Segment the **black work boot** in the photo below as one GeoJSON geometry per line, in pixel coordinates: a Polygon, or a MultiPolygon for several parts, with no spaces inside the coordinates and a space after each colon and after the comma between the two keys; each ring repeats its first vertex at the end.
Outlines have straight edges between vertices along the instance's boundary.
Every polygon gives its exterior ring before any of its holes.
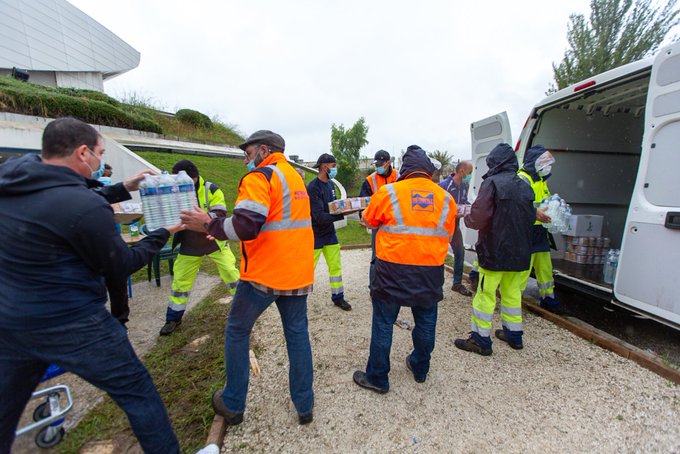
{"type": "Polygon", "coordinates": [[[351,305],[344,300],[344,299],[345,298],[334,301],[334,304],[343,310],[348,311],[349,311],[352,309],[351,305]]]}
{"type": "Polygon", "coordinates": [[[497,329],[495,332],[495,337],[507,343],[512,348],[518,350],[523,349],[523,344],[522,342],[518,343],[511,342],[507,337],[504,330],[502,329],[497,329]]]}
{"type": "Polygon", "coordinates": [[[168,335],[175,331],[176,328],[180,325],[181,325],[181,320],[177,320],[179,321],[167,321],[165,325],[161,328],[160,333],[161,337],[162,336],[168,335]]]}

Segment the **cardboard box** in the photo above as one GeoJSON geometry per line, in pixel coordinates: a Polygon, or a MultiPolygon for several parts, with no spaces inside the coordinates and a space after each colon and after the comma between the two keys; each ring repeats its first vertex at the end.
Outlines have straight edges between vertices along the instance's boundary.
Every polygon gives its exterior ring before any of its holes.
{"type": "Polygon", "coordinates": [[[600,237],[602,232],[603,216],[595,215],[572,215],[570,218],[568,229],[564,234],[575,237],[600,237]]]}

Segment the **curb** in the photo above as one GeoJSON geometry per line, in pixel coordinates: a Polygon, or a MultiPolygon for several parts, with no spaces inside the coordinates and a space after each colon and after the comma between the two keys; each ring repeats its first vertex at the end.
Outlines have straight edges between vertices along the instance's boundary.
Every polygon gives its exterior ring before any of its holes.
{"type": "Polygon", "coordinates": [[[371,244],[355,244],[351,245],[341,245],[341,250],[346,250],[365,249],[369,249],[371,248],[371,244]]]}
{"type": "Polygon", "coordinates": [[[219,446],[220,451],[223,445],[226,432],[227,425],[223,417],[216,414],[211,425],[207,439],[205,443],[206,447],[212,444],[219,446]]]}

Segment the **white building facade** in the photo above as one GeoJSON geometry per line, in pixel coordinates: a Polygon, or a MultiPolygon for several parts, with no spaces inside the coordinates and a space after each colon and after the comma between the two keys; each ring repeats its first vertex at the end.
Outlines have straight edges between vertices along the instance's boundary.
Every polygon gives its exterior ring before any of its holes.
{"type": "Polygon", "coordinates": [[[0,75],[11,75],[14,68],[29,71],[30,82],[43,85],[89,89],[103,91],[103,82],[138,66],[141,54],[102,25],[65,0],[0,0],[0,75]]]}

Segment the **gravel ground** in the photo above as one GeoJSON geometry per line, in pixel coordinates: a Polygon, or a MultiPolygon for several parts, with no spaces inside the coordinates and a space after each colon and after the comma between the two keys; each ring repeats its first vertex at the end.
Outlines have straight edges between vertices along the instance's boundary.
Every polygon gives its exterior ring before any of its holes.
{"type": "MultiPolygon", "coordinates": [[[[326,265],[321,260],[317,269],[315,291],[309,300],[310,332],[314,357],[316,405],[314,423],[300,427],[287,388],[287,358],[279,314],[272,307],[260,318],[253,334],[262,374],[252,378],[244,424],[228,429],[222,453],[237,450],[299,452],[487,452],[491,451],[518,452],[570,451],[583,452],[680,452],[680,388],[633,363],[587,342],[525,311],[525,350],[516,351],[496,341],[492,357],[483,357],[455,349],[453,339],[467,335],[471,300],[447,290],[440,306],[437,341],[427,382],[417,384],[403,362],[411,347],[410,331],[395,327],[389,393],[382,395],[357,387],[352,381],[352,372],[365,367],[370,339],[371,309],[367,286],[369,250],[342,251],[346,295],[354,310],[344,313],[331,304],[326,265]]],[[[413,320],[406,308],[399,318],[413,320]]],[[[496,313],[494,326],[501,327],[496,313]]],[[[447,287],[452,278],[447,274],[447,287]]]]}
{"type": "MultiPolygon", "coordinates": [[[[133,287],[133,297],[130,301],[130,320],[127,325],[129,329],[128,334],[132,344],[138,356],[142,357],[154,346],[158,338],[158,333],[165,320],[165,313],[172,281],[170,275],[161,277],[161,287],[157,287],[154,281],[137,283],[133,287]]],[[[52,386],[56,384],[65,384],[70,387],[74,402],[74,407],[66,416],[65,426],[66,431],[75,426],[91,408],[102,400],[104,393],[75,375],[67,373],[45,383],[41,387],[52,386]]],[[[202,273],[198,273],[187,309],[188,311],[209,294],[210,290],[221,281],[220,277],[202,273]]],[[[13,447],[12,453],[21,453],[50,452],[38,448],[33,444],[34,432],[16,440],[13,447]]],[[[20,426],[24,426],[31,421],[29,418],[37,404],[32,401],[27,407],[20,426]]]]}

